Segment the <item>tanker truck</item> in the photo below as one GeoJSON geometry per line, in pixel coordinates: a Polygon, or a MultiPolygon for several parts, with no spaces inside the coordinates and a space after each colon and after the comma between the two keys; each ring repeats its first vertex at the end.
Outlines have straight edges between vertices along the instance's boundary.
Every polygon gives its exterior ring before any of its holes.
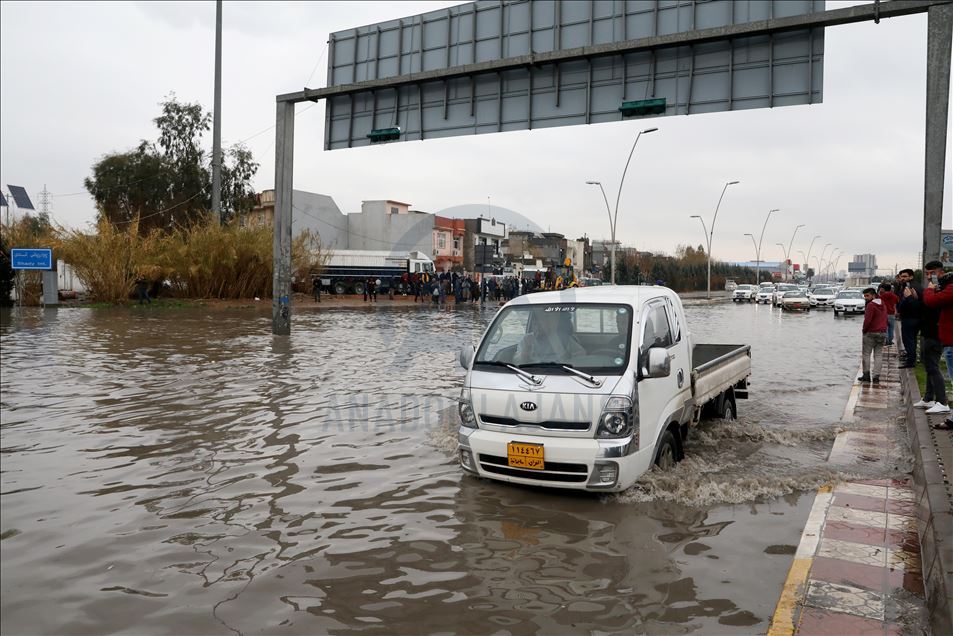
{"type": "Polygon", "coordinates": [[[339,294],[364,294],[366,279],[372,278],[381,280],[381,289],[385,290],[394,284],[396,293],[403,293],[408,290],[402,280],[402,275],[427,274],[432,277],[435,270],[434,263],[427,255],[420,251],[402,252],[354,250],[337,250],[330,255],[320,274],[321,286],[323,290],[339,294]]]}

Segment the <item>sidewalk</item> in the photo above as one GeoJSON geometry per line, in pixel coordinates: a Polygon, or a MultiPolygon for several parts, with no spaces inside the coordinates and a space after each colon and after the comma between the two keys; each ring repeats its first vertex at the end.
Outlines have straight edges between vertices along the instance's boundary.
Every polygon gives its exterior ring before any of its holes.
{"type": "MultiPolygon", "coordinates": [[[[855,480],[819,489],[767,634],[837,635],[852,634],[926,634],[930,620],[926,613],[917,526],[917,503],[911,479],[855,480]]],[[[855,383],[842,419],[852,427],[836,437],[829,460],[841,467],[881,465],[886,469],[895,467],[901,458],[910,454],[896,424],[904,411],[900,404],[900,380],[894,349],[886,350],[880,385],[855,383]]]]}

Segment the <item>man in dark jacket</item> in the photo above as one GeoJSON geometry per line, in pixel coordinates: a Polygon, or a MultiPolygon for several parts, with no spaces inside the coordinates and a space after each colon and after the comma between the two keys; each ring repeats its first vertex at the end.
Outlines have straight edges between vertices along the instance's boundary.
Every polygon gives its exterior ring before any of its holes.
{"type": "Polygon", "coordinates": [[[923,294],[922,288],[913,281],[914,273],[912,269],[904,269],[899,272],[898,279],[901,286],[897,293],[900,299],[897,305],[897,312],[899,316],[901,325],[901,339],[905,353],[905,360],[900,368],[912,368],[916,365],[917,353],[917,338],[919,334],[922,316],[923,306],[922,300],[923,294]]]}
{"type": "Polygon", "coordinates": [[[863,292],[866,303],[862,333],[862,374],[857,381],[878,383],[880,379],[879,375],[882,367],[882,356],[887,327],[887,318],[886,309],[883,303],[877,296],[874,288],[867,288],[863,292]],[[871,356],[873,360],[871,366],[871,356]]]}

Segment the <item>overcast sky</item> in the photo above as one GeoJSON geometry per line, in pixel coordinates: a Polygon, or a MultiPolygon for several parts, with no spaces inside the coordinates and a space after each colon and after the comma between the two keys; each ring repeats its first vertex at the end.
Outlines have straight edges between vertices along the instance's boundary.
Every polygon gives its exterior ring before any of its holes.
{"type": "MultiPolygon", "coordinates": [[[[880,268],[914,265],[922,244],[926,14],[829,28],[825,37],[823,104],[653,119],[660,131],[640,140],[623,192],[618,234],[623,244],[672,253],[678,244],[702,242],[702,229],[691,213],[710,219],[725,181],[742,181],[728,190],[718,218],[712,254],[724,260],[753,260],[754,250],[745,232],[759,233],[767,210],[779,207],[767,228],[763,258],[777,261],[797,224],[804,223],[793,250],[805,250],[818,233],[813,256],[828,242],[848,254],[875,252],[880,268]]],[[[68,226],[83,227],[95,218],[95,208],[81,183],[101,155],[131,149],[142,138],[154,139],[158,103],[173,90],[180,99],[212,107],[215,4],[211,2],[1,2],[0,16],[0,182],[25,186],[37,205],[45,183],[50,193],[53,218],[68,226]]],[[[410,202],[415,209],[433,212],[465,203],[491,203],[519,211],[543,227],[574,237],[608,238],[605,204],[586,179],[600,180],[614,193],[630,146],[645,120],[390,144],[372,148],[323,152],[324,105],[297,106],[295,188],[331,195],[345,212],[359,211],[362,200],[387,198],[410,202]]],[[[275,94],[326,85],[328,33],[459,4],[455,2],[224,2],[222,143],[246,142],[261,165],[255,184],[259,190],[273,187],[275,94]]],[[[950,178],[952,153],[948,150],[943,226],[953,227],[950,178]]],[[[829,8],[858,3],[828,3],[829,8]]]]}

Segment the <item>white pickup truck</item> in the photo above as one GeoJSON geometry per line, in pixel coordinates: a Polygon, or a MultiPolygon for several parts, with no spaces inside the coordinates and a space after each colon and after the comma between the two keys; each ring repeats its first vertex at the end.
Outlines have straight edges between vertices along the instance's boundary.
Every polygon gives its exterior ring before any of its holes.
{"type": "Polygon", "coordinates": [[[524,484],[601,491],[619,491],[627,488],[655,464],[666,470],[681,459],[689,428],[705,415],[734,419],[737,399],[746,399],[750,365],[750,346],[693,344],[679,296],[666,287],[603,286],[530,294],[513,299],[500,310],[477,347],[463,347],[459,362],[467,371],[459,402],[459,459],[464,470],[483,477],[524,484]]]}

